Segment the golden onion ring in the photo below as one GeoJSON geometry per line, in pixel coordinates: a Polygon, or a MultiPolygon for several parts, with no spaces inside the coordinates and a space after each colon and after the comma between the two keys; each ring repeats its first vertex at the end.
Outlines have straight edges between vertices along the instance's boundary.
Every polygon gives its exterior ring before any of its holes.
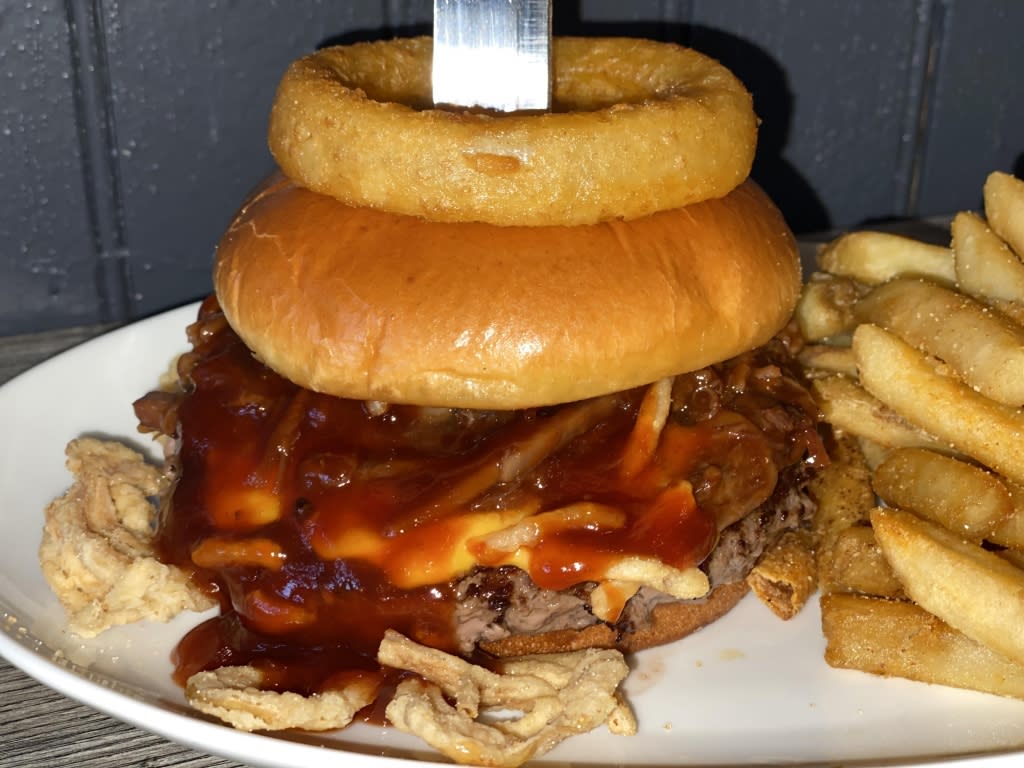
{"type": "Polygon", "coordinates": [[[281,169],[299,184],[349,204],[441,221],[478,221],[501,225],[581,225],[617,218],[631,219],[725,195],[747,177],[755,152],[757,125],[750,94],[725,67],[698,52],[671,44],[627,38],[556,38],[553,47],[553,111],[546,113],[496,114],[434,107],[431,101],[430,69],[432,39],[421,37],[326,48],[293,63],[282,79],[271,115],[269,146],[281,169]]]}

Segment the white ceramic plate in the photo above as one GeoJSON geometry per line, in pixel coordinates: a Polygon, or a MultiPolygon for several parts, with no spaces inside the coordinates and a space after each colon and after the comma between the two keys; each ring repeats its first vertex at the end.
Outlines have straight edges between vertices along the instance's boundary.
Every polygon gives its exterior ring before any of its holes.
{"type": "MultiPolygon", "coordinates": [[[[36,556],[45,504],[69,484],[62,458],[65,442],[81,433],[108,434],[138,442],[130,402],[153,386],[173,353],[185,349],[184,327],[195,317],[196,306],[188,306],[113,332],[54,358],[0,387],[0,624],[0,654],[48,686],[111,715],[212,754],[262,766],[342,766],[381,768],[437,759],[413,739],[395,731],[359,725],[333,735],[262,736],[237,732],[191,712],[171,679],[169,655],[177,639],[202,617],[188,614],[167,625],[141,624],[112,630],[89,642],[66,634],[62,612],[40,574],[36,556]]],[[[539,762],[558,765],[633,766],[774,763],[947,763],[1009,766],[1018,764],[1024,747],[1024,702],[830,669],[822,660],[823,644],[815,605],[789,624],[778,621],[754,599],[748,599],[724,619],[680,643],[636,655],[625,688],[642,727],[637,737],[615,737],[600,731],[567,741],[539,762]]]]}

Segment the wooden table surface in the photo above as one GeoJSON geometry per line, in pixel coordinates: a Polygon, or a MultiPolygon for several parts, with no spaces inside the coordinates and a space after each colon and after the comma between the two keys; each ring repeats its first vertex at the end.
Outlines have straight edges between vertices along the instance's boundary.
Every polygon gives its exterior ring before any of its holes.
{"type": "MultiPolygon", "coordinates": [[[[0,768],[61,768],[65,766],[80,768],[237,768],[239,763],[202,754],[121,722],[70,700],[34,681],[0,656],[0,768]]],[[[0,338],[0,384],[35,364],[104,330],[101,326],[14,337],[0,338]]]]}

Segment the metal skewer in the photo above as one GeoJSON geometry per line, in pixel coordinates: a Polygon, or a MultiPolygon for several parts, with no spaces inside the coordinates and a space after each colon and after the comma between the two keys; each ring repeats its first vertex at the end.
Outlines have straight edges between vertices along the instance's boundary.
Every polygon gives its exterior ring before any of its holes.
{"type": "Polygon", "coordinates": [[[550,65],[551,11],[550,0],[434,0],[433,103],[492,109],[500,111],[545,110],[550,107],[550,65]]]}

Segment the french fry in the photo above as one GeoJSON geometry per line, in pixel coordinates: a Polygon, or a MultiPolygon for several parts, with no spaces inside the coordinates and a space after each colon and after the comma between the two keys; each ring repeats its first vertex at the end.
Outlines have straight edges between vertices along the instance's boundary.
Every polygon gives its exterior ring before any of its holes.
{"type": "Polygon", "coordinates": [[[856,441],[851,435],[839,435],[830,450],[832,462],[819,471],[810,483],[809,492],[817,504],[813,522],[815,539],[812,543],[816,553],[816,566],[820,589],[833,588],[840,577],[835,574],[845,573],[847,569],[836,562],[841,556],[836,544],[848,529],[866,526],[876,499],[870,485],[870,474],[856,441]]]}
{"type": "Polygon", "coordinates": [[[855,315],[860,322],[873,324],[886,329],[912,345],[944,361],[955,369],[962,379],[979,392],[1007,405],[1020,406],[1024,401],[1024,329],[973,299],[925,280],[896,279],[875,289],[856,304],[855,315]]]}
{"type": "Polygon", "coordinates": [[[803,337],[808,342],[820,341],[852,330],[855,323],[851,309],[857,300],[865,291],[850,279],[819,274],[812,275],[803,288],[794,315],[803,337]]]}
{"type": "Polygon", "coordinates": [[[1015,482],[1005,481],[1011,497],[1013,509],[1008,518],[998,525],[992,533],[988,536],[987,540],[998,545],[1011,548],[1024,552],[1024,488],[1015,482]]]}
{"type": "Polygon", "coordinates": [[[788,620],[800,612],[815,589],[817,581],[815,558],[809,535],[805,532],[788,531],[766,552],[747,577],[747,583],[758,598],[781,619],[788,620]]]}
{"type": "Polygon", "coordinates": [[[1014,249],[1018,255],[1024,257],[1024,182],[1006,173],[996,171],[990,174],[985,183],[983,193],[986,216],[993,230],[1014,249]]]}
{"type": "Polygon", "coordinates": [[[910,238],[888,233],[862,231],[843,235],[825,246],[818,254],[818,263],[821,269],[832,274],[851,278],[866,285],[879,285],[899,276],[913,276],[928,277],[944,284],[953,285],[956,280],[952,254],[949,248],[924,243],[910,238]]]}
{"type": "Polygon", "coordinates": [[[970,295],[986,301],[995,300],[1014,302],[1024,302],[1024,265],[1003,240],[989,228],[988,224],[976,214],[963,212],[955,216],[951,227],[955,269],[959,288],[970,295]]]}
{"type": "Polygon", "coordinates": [[[827,640],[826,661],[835,666],[1024,698],[1024,182],[1004,173],[992,173],[985,184],[985,218],[962,212],[953,220],[951,249],[888,234],[864,232],[843,236],[819,250],[816,283],[830,286],[829,280],[849,279],[860,296],[852,308],[822,288],[809,294],[804,311],[818,334],[800,355],[823,413],[845,439],[810,491],[821,495],[814,526],[823,628],[827,640]],[[868,470],[873,492],[853,491],[868,470]],[[853,473],[842,483],[827,473],[834,467],[853,473]],[[849,440],[860,447],[860,461],[850,462],[849,440]],[[893,509],[873,507],[876,494],[893,509]]]}
{"type": "Polygon", "coordinates": [[[1024,571],[977,545],[966,541],[943,528],[903,510],[876,508],[870,516],[877,541],[908,595],[920,606],[986,647],[1019,663],[1024,663],[1024,571]]]}
{"type": "Polygon", "coordinates": [[[976,466],[923,449],[906,448],[894,451],[874,472],[873,489],[888,505],[913,511],[975,542],[981,542],[1009,518],[1014,508],[1009,490],[998,477],[976,466]]]}
{"type": "Polygon", "coordinates": [[[880,465],[890,454],[895,449],[889,446],[885,446],[867,438],[859,437],[858,442],[867,464],[872,471],[880,465]]]}
{"type": "Polygon", "coordinates": [[[831,594],[821,599],[822,626],[827,642],[825,660],[834,667],[858,670],[877,675],[901,677],[922,682],[983,691],[997,695],[1024,698],[1024,666],[1009,659],[972,640],[921,608],[910,603],[855,595],[831,594]]]}
{"type": "Polygon", "coordinates": [[[839,532],[832,541],[830,551],[819,559],[819,589],[825,594],[838,592],[853,593],[895,598],[903,597],[903,588],[882,553],[869,525],[855,525],[839,532]]]}
{"type": "Polygon", "coordinates": [[[864,474],[864,458],[859,439],[841,430],[834,430],[828,443],[827,450],[831,460],[837,463],[846,465],[854,472],[858,474],[864,474]]]}
{"type": "Polygon", "coordinates": [[[1024,326],[1024,303],[1014,301],[990,298],[986,299],[982,297],[987,304],[1006,318],[1020,326],[1024,326]]]}
{"type": "Polygon", "coordinates": [[[875,497],[871,487],[870,474],[856,441],[851,437],[843,435],[837,438],[835,447],[830,449],[832,462],[820,470],[810,482],[809,493],[817,503],[813,529],[819,533],[820,540],[816,546],[834,537],[850,526],[868,523],[871,509],[875,506],[875,497]]]}
{"type": "Polygon", "coordinates": [[[814,344],[805,346],[799,354],[798,359],[809,375],[825,375],[839,373],[853,378],[857,376],[856,364],[849,346],[835,346],[823,344],[814,344]]]}
{"type": "Polygon", "coordinates": [[[932,448],[938,450],[948,449],[933,437],[910,423],[850,378],[836,375],[812,380],[812,389],[818,401],[825,419],[835,427],[850,434],[869,439],[876,443],[891,447],[911,446],[932,448]]]}
{"type": "Polygon", "coordinates": [[[1010,548],[996,551],[997,555],[1018,568],[1024,569],[1024,551],[1017,549],[1008,549],[1010,548]]]}
{"type": "Polygon", "coordinates": [[[1024,482],[1024,415],[1018,410],[992,401],[955,379],[937,373],[933,364],[921,353],[889,332],[870,324],[858,326],[854,335],[853,348],[864,388],[910,422],[960,451],[1017,482],[1024,482]]]}

